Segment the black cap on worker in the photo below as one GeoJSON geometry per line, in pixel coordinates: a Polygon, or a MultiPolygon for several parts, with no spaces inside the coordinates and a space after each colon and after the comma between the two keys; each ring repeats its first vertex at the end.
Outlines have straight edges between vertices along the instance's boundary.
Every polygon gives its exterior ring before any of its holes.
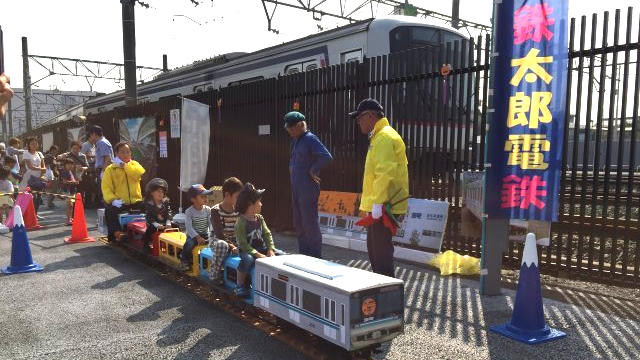
{"type": "Polygon", "coordinates": [[[284,116],[284,123],[285,128],[287,128],[295,125],[302,121],[306,120],[305,116],[301,113],[297,111],[291,111],[284,116]]]}
{"type": "Polygon", "coordinates": [[[370,98],[361,101],[358,105],[356,111],[350,112],[348,115],[352,118],[356,118],[362,113],[366,111],[374,111],[379,112],[383,114],[383,108],[377,100],[370,98]]]}

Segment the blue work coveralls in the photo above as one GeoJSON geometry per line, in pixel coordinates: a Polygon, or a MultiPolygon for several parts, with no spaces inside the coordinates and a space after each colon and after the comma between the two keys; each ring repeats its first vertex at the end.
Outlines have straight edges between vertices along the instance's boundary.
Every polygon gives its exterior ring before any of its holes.
{"type": "Polygon", "coordinates": [[[310,173],[317,175],[333,160],[332,156],[318,137],[308,130],[298,138],[292,140],[289,166],[292,194],[293,221],[298,239],[300,254],[321,258],[322,238],[318,221],[318,199],[320,192],[320,186],[311,177],[310,173]]]}

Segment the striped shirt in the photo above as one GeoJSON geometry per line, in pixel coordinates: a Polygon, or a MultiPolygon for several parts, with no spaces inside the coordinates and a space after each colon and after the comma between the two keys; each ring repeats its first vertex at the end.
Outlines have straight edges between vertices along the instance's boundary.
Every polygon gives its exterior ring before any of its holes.
{"type": "Polygon", "coordinates": [[[195,238],[196,236],[200,236],[206,239],[209,237],[209,233],[211,228],[211,207],[204,205],[201,210],[197,210],[191,205],[185,212],[185,224],[187,236],[191,238],[195,238]]]}
{"type": "Polygon", "coordinates": [[[235,245],[237,245],[235,237],[235,225],[239,215],[238,211],[229,212],[225,211],[219,204],[215,204],[211,210],[212,224],[214,232],[216,238],[230,242],[235,245]]]}

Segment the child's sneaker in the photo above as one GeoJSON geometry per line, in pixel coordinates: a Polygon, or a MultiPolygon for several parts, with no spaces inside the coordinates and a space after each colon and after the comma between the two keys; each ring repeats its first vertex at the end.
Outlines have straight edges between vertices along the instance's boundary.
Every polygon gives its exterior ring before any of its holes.
{"type": "Polygon", "coordinates": [[[250,296],[249,295],[249,291],[245,287],[241,285],[238,285],[234,288],[233,293],[236,297],[241,297],[241,298],[250,296]]]}

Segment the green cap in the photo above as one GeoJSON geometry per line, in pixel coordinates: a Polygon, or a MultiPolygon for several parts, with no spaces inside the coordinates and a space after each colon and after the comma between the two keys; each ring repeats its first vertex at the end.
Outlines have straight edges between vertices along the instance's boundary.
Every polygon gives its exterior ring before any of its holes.
{"type": "Polygon", "coordinates": [[[288,113],[284,116],[285,127],[289,127],[293,126],[302,121],[306,120],[305,116],[301,113],[297,111],[293,111],[288,113]]]}

